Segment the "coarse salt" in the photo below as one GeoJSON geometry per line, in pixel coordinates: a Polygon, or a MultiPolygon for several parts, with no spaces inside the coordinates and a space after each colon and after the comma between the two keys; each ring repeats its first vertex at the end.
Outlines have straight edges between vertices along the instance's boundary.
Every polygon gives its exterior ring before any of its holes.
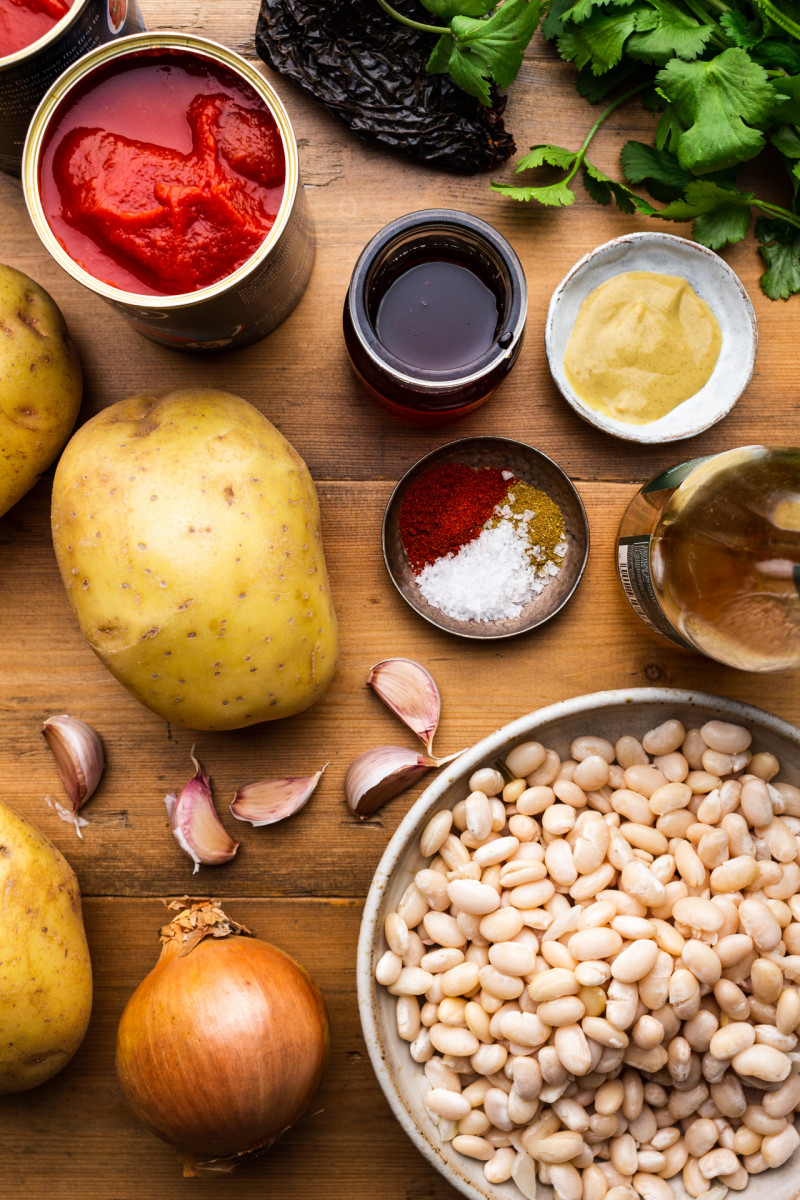
{"type": "Polygon", "coordinates": [[[503,520],[495,526],[483,529],[477,538],[464,546],[455,554],[449,554],[424,568],[416,578],[420,591],[429,603],[454,620],[473,620],[485,622],[518,617],[528,602],[539,594],[559,568],[557,564],[549,562],[537,567],[531,562],[529,541],[524,530],[524,524],[518,525],[509,520],[503,520]]]}

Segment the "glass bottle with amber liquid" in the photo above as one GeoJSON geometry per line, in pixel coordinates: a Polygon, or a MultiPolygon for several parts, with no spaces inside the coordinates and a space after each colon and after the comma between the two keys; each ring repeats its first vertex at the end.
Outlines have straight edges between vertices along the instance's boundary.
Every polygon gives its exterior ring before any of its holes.
{"type": "Polygon", "coordinates": [[[622,518],[617,541],[617,565],[622,586],[634,610],[651,629],[673,642],[739,669],[764,672],[800,668],[800,449],[750,446],[683,463],[654,478],[637,493],[622,518]]]}

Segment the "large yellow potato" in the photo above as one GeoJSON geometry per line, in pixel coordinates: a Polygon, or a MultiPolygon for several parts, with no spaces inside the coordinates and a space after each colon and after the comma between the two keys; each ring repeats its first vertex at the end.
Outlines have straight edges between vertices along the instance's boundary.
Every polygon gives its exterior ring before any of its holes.
{"type": "Polygon", "coordinates": [[[0,1093],[18,1092],[35,1087],[53,1076],[67,1063],[81,1044],[89,1021],[92,1001],[91,965],[81,914],[80,894],[74,872],[57,849],[31,822],[0,800],[0,894],[2,898],[2,919],[0,923],[0,1093]]]}
{"type": "Polygon", "coordinates": [[[168,720],[197,729],[231,729],[291,715],[305,709],[321,695],[332,678],[337,654],[337,630],[321,541],[317,497],[304,461],[274,426],[248,402],[227,393],[188,389],[127,399],[100,412],[74,435],[61,457],[54,480],[52,516],[53,539],[61,574],[83,633],[102,661],[143,703],[168,720]]]}
{"type": "Polygon", "coordinates": [[[41,473],[52,463],[68,438],[78,414],[82,393],[82,377],[79,359],[60,310],[47,292],[28,276],[9,266],[0,264],[0,516],[8,511],[36,482],[41,473]]]}

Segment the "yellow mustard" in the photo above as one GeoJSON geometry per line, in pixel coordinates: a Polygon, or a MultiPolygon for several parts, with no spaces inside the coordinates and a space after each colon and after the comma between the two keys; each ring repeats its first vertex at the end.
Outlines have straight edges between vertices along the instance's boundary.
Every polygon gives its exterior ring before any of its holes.
{"type": "Polygon", "coordinates": [[[564,363],[566,377],[578,397],[595,410],[630,424],[646,424],[661,418],[704,386],[714,370],[722,342],[719,324],[712,311],[683,277],[635,270],[614,276],[589,293],[581,306],[566,348],[564,363]]]}

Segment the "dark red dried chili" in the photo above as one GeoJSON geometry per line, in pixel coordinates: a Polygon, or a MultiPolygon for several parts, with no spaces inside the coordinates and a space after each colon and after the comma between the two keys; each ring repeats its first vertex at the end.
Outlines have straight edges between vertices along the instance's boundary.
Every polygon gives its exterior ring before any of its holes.
{"type": "MultiPolygon", "coordinates": [[[[493,105],[487,108],[457,86],[447,75],[426,73],[426,65],[435,42],[431,35],[399,24],[385,13],[375,0],[261,0],[255,40],[257,52],[268,65],[292,80],[318,100],[361,137],[440,168],[466,175],[494,168],[507,160],[516,148],[502,121],[505,99],[492,90],[493,105]]],[[[410,0],[395,0],[397,10],[428,20],[431,15],[410,0]]]]}
{"type": "Polygon", "coordinates": [[[425,566],[450,553],[457,553],[460,548],[477,537],[496,506],[512,485],[513,477],[506,471],[489,467],[475,469],[458,463],[444,463],[432,467],[413,481],[403,499],[399,515],[399,529],[402,542],[414,573],[419,574],[425,566]]]}

